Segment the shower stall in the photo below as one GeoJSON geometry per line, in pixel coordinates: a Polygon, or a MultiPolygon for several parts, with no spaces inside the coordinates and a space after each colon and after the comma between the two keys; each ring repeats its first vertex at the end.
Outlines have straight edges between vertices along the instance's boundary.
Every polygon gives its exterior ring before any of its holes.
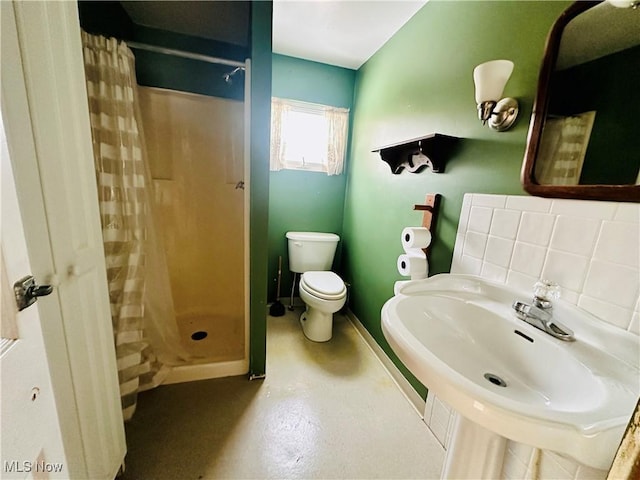
{"type": "MultiPolygon", "coordinates": [[[[146,280],[148,315],[153,315],[153,296],[170,296],[173,304],[173,317],[182,351],[182,361],[173,363],[163,383],[172,383],[248,373],[249,363],[249,276],[248,272],[249,232],[248,130],[250,65],[248,60],[242,63],[128,42],[133,49],[151,49],[163,55],[181,56],[222,66],[225,73],[211,80],[225,84],[244,84],[243,101],[153,87],[138,87],[138,96],[151,182],[151,210],[153,214],[159,262],[150,262],[146,280]],[[168,271],[169,291],[165,292],[166,286],[158,269],[168,271]]],[[[156,306],[167,300],[159,297],[156,306]]]]}
{"type": "Polygon", "coordinates": [[[239,62],[181,51],[82,33],[103,235],[124,418],[133,416],[138,392],[165,383],[173,383],[249,373],[249,177],[250,61],[239,62]],[[133,50],[138,54],[174,58],[207,64],[207,69],[195,68],[210,82],[217,82],[220,96],[186,92],[175,89],[137,85],[133,50]],[[235,85],[240,94],[225,96],[223,89],[235,85]]]}
{"type": "MultiPolygon", "coordinates": [[[[139,87],[139,98],[153,192],[152,207],[155,215],[157,232],[164,247],[178,333],[182,344],[191,360],[186,364],[174,367],[164,382],[170,382],[246,373],[248,369],[247,356],[247,308],[246,211],[248,187],[245,180],[244,150],[244,104],[238,101],[148,87],[139,87]]],[[[148,277],[147,288],[154,289],[155,277],[148,277]]]]}

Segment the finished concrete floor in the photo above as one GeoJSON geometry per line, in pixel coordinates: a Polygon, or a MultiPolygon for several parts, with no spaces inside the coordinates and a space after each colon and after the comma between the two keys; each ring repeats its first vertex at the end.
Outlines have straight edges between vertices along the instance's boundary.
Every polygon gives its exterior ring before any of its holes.
{"type": "Polygon", "coordinates": [[[335,315],[333,340],[326,343],[314,343],[305,338],[298,322],[300,309],[280,317],[267,317],[267,375],[265,380],[248,381],[246,377],[235,377],[163,386],[139,395],[138,408],[133,418],[126,426],[128,452],[123,480],[198,479],[439,479],[443,458],[442,448],[350,322],[342,315],[335,315]]]}

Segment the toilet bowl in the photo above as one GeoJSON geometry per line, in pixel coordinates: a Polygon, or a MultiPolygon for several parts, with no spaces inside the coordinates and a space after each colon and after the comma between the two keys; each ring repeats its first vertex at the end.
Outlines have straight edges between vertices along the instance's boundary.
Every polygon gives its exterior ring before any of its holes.
{"type": "Polygon", "coordinates": [[[300,320],[304,334],[309,339],[316,342],[326,342],[332,338],[333,314],[341,309],[346,302],[347,290],[345,284],[338,275],[330,271],[306,271],[301,277],[299,285],[300,297],[306,305],[305,312],[301,314],[300,320]]]}

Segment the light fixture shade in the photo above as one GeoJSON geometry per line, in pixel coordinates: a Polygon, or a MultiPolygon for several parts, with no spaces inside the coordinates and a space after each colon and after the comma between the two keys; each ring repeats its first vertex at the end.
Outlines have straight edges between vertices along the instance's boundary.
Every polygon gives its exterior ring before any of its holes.
{"type": "Polygon", "coordinates": [[[610,4],[615,7],[620,8],[637,8],[638,4],[640,3],[636,0],[607,0],[609,4],[610,4]]]}
{"type": "Polygon", "coordinates": [[[478,65],[474,70],[473,74],[475,86],[475,99],[477,104],[487,101],[497,101],[501,99],[505,85],[510,77],[514,67],[514,63],[508,60],[494,60],[478,65]]]}

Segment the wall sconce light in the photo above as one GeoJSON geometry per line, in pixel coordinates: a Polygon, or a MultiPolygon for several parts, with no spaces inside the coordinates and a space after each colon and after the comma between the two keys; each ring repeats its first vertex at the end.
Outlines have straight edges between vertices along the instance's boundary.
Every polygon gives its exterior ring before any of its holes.
{"type": "Polygon", "coordinates": [[[608,2],[609,3],[615,7],[620,8],[630,8],[637,9],[640,5],[640,0],[607,0],[608,2]]]}
{"type": "Polygon", "coordinates": [[[519,108],[517,100],[509,97],[501,99],[504,88],[514,68],[513,62],[506,60],[494,60],[478,65],[474,70],[473,74],[475,86],[475,97],[478,108],[478,115],[483,124],[488,124],[491,129],[498,131],[508,130],[516,120],[519,108]]]}

